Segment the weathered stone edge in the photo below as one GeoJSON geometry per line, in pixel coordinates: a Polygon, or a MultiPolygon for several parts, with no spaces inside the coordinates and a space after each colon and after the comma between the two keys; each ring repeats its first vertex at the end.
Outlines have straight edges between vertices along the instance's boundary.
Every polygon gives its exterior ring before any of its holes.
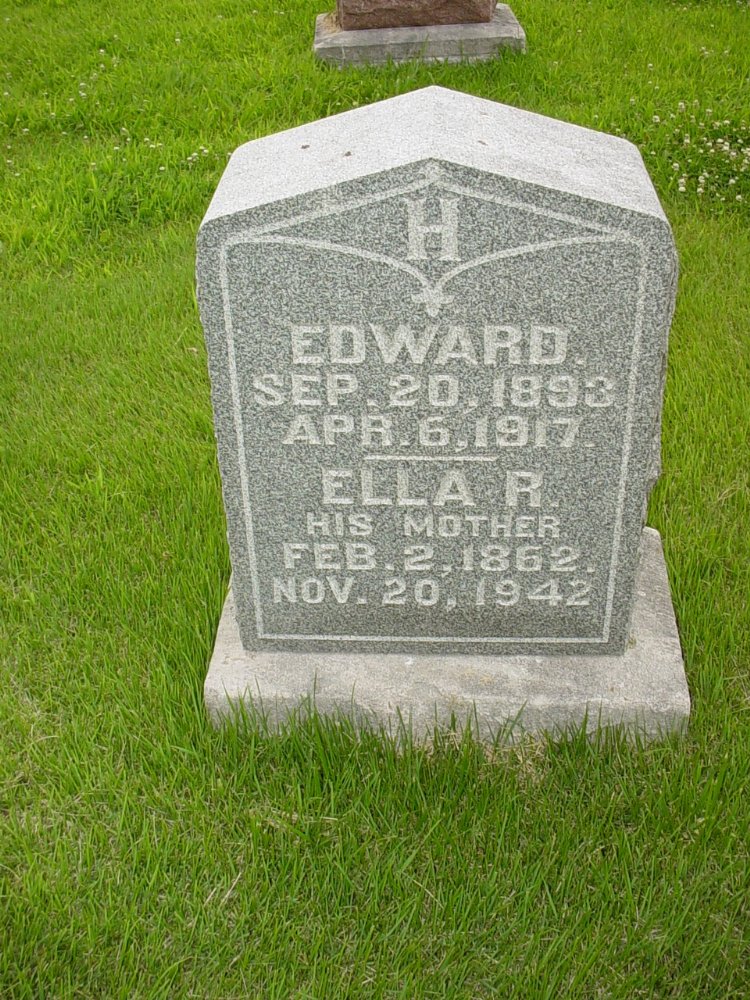
{"type": "Polygon", "coordinates": [[[261,714],[272,729],[313,707],[321,714],[345,715],[359,725],[367,724],[396,733],[406,724],[417,740],[429,736],[436,726],[467,725],[485,740],[512,725],[511,737],[526,733],[549,732],[556,736],[585,724],[589,730],[620,724],[650,739],[683,729],[690,714],[690,699],[659,533],[646,527],[643,533],[630,645],[623,656],[432,656],[428,655],[253,653],[243,650],[235,619],[232,592],[227,596],[204,689],[207,712],[215,725],[232,716],[241,702],[261,714]]]}
{"type": "Polygon", "coordinates": [[[527,48],[525,32],[508,4],[498,4],[492,20],[488,22],[411,27],[348,30],[340,29],[332,15],[322,13],[316,18],[315,35],[313,50],[316,57],[340,66],[356,64],[382,65],[390,61],[397,63],[415,59],[425,62],[444,62],[477,61],[494,58],[503,47],[522,52],[527,48]]]}

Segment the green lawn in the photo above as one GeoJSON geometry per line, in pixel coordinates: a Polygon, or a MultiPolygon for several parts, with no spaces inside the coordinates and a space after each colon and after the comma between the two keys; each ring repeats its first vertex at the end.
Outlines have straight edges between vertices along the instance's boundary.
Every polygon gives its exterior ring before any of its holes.
{"type": "Polygon", "coordinates": [[[750,5],[744,0],[513,0],[527,33],[529,53],[478,66],[407,67],[339,72],[311,59],[314,0],[111,1],[0,0],[0,563],[0,996],[16,998],[559,998],[750,998],[750,5]],[[687,738],[639,748],[614,738],[490,749],[448,739],[400,753],[378,739],[312,720],[280,736],[210,728],[203,712],[201,688],[229,574],[203,343],[193,292],[194,237],[229,152],[244,140],[435,82],[628,137],[640,147],[674,229],[682,266],[665,404],[663,477],[652,498],[650,520],[663,534],[694,708],[687,738]]]}

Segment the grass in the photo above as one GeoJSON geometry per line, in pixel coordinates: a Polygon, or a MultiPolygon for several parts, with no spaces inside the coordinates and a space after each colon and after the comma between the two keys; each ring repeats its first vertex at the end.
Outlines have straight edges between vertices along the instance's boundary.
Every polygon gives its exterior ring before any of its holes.
{"type": "Polygon", "coordinates": [[[513,0],[529,39],[528,55],[475,66],[396,67],[338,73],[311,60],[313,0],[212,0],[150,4],[0,0],[0,273],[2,277],[0,500],[0,996],[16,998],[643,997],[750,997],[750,611],[750,486],[750,6],[733,0],[513,0]],[[204,354],[193,294],[194,236],[230,150],[250,138],[435,82],[626,136],[640,146],[675,232],[682,265],[664,413],[664,475],[651,500],[650,521],[663,533],[694,706],[688,737],[644,747],[609,738],[489,748],[446,737],[425,748],[402,749],[315,718],[272,737],[248,726],[213,732],[203,714],[201,686],[229,573],[204,354]]]}

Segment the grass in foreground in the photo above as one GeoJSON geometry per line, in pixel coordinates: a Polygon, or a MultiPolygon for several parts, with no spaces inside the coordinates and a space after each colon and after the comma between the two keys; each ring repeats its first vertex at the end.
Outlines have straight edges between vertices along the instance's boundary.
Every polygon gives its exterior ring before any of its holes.
{"type": "Polygon", "coordinates": [[[750,676],[748,427],[750,420],[750,10],[746,3],[516,0],[513,6],[529,35],[529,55],[478,66],[404,67],[343,73],[313,64],[309,50],[316,4],[228,0],[195,4],[9,3],[0,5],[0,143],[2,309],[0,499],[2,576],[0,580],[0,995],[11,997],[697,997],[750,997],[749,843],[750,676]],[[203,346],[192,293],[193,237],[230,149],[246,139],[430,83],[443,84],[623,135],[639,144],[675,230],[682,267],[665,408],[664,475],[652,500],[650,521],[663,532],[694,703],[689,737],[646,748],[577,739],[559,746],[535,743],[489,753],[467,741],[396,752],[382,741],[314,720],[273,738],[242,729],[213,733],[203,715],[200,690],[228,575],[203,346]]]}

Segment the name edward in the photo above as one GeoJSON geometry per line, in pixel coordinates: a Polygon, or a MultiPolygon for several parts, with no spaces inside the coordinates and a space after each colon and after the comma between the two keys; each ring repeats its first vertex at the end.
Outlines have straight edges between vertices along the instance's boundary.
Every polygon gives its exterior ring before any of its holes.
{"type": "Polygon", "coordinates": [[[353,324],[293,325],[290,329],[292,361],[295,365],[318,366],[327,364],[356,365],[365,363],[369,353],[375,352],[383,363],[391,365],[408,361],[418,365],[429,363],[440,366],[453,362],[474,366],[481,364],[492,367],[500,364],[561,365],[567,358],[568,336],[567,331],[554,327],[533,325],[527,328],[513,325],[487,325],[479,332],[472,332],[464,326],[431,324],[417,331],[407,324],[400,324],[391,330],[380,324],[368,323],[362,326],[353,324]]]}

